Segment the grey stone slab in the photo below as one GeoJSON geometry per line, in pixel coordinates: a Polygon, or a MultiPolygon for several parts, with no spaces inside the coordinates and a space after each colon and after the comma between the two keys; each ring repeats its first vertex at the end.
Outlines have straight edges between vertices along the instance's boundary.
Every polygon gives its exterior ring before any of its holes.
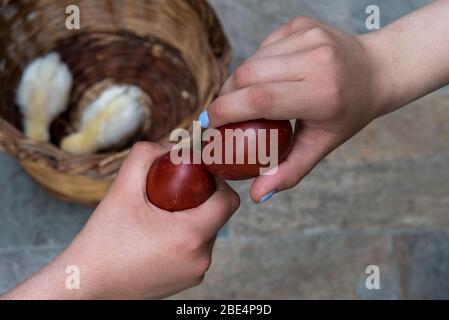
{"type": "Polygon", "coordinates": [[[328,158],[331,164],[341,164],[348,165],[388,161],[397,159],[428,155],[449,150],[449,104],[449,95],[445,94],[434,93],[416,101],[401,109],[376,120],[361,132],[331,154],[328,158]]]}
{"type": "Polygon", "coordinates": [[[8,290],[14,287],[47,264],[64,248],[60,247],[42,247],[40,248],[36,248],[4,249],[0,249],[0,294],[4,293],[8,290]]]}
{"type": "Polygon", "coordinates": [[[197,299],[387,299],[398,298],[399,290],[395,267],[391,263],[391,240],[387,234],[378,234],[343,232],[322,232],[324,233],[293,235],[272,235],[264,237],[240,238],[218,241],[214,254],[212,266],[201,286],[177,295],[174,299],[184,298],[197,299]],[[368,290],[365,286],[367,265],[376,264],[380,269],[380,290],[368,290]]]}
{"type": "Polygon", "coordinates": [[[229,237],[230,233],[229,224],[227,224],[219,231],[218,236],[220,238],[224,238],[229,237]]]}
{"type": "Polygon", "coordinates": [[[334,166],[327,162],[320,165],[295,189],[275,195],[271,200],[262,205],[253,204],[249,199],[247,182],[235,185],[241,195],[242,203],[240,210],[230,221],[231,234],[244,236],[259,235],[282,234],[289,232],[311,232],[342,229],[386,229],[417,228],[441,230],[449,228],[449,152],[422,157],[349,166],[334,166]]]}
{"type": "Polygon", "coordinates": [[[260,0],[210,0],[217,13],[230,40],[233,49],[234,59],[231,68],[232,69],[239,65],[250,56],[254,52],[261,41],[270,33],[291,19],[297,16],[310,16],[340,28],[347,31],[351,31],[350,8],[350,0],[340,0],[336,1],[328,0],[316,0],[312,1],[304,0],[284,0],[280,1],[260,0]]]}
{"type": "MultiPolygon", "coordinates": [[[[400,111],[378,120],[331,155],[297,188],[277,195],[263,206],[251,204],[248,193],[250,182],[232,183],[242,197],[242,207],[220,234],[214,253],[214,261],[203,285],[174,298],[360,298],[364,299],[393,298],[447,298],[448,286],[447,279],[449,258],[446,253],[448,245],[449,215],[449,116],[447,87],[435,94],[420,100],[400,111]],[[363,270],[370,264],[379,265],[381,273],[381,291],[367,290],[364,285],[366,275],[363,270]],[[394,229],[392,239],[389,229],[394,229]]],[[[84,225],[93,209],[63,203],[50,196],[28,177],[13,159],[0,153],[0,286],[0,292],[11,288],[50,261],[84,225]]],[[[211,0],[231,41],[234,52],[233,69],[251,55],[266,35],[295,16],[308,15],[348,31],[365,32],[365,9],[368,4],[378,4],[381,9],[381,21],[384,25],[431,1],[423,0],[317,0],[284,0],[280,1],[258,0],[211,0]]]]}
{"type": "Polygon", "coordinates": [[[380,20],[381,28],[417,9],[426,5],[432,2],[432,0],[352,0],[351,5],[351,16],[354,30],[358,33],[365,33],[371,31],[366,28],[365,22],[367,18],[367,14],[364,12],[369,5],[375,5],[379,7],[380,11],[380,20]]]}
{"type": "Polygon", "coordinates": [[[400,272],[400,281],[402,290],[401,294],[404,298],[411,299],[449,299],[449,232],[446,231],[442,232],[412,232],[399,235],[394,238],[395,259],[397,259],[400,272]]]}
{"type": "Polygon", "coordinates": [[[65,203],[56,199],[47,193],[24,172],[13,159],[0,152],[0,247],[34,246],[66,244],[72,240],[88,219],[93,209],[65,203]]]}
{"type": "Polygon", "coordinates": [[[435,92],[438,94],[440,94],[449,95],[449,85],[447,85],[445,86],[435,92]]]}

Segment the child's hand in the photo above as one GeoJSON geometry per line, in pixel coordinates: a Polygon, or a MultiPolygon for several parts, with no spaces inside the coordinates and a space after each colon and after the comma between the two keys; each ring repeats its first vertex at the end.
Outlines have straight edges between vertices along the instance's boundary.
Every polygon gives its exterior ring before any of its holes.
{"type": "Polygon", "coordinates": [[[138,143],[133,147],[118,176],[107,195],[95,211],[85,227],[65,252],[42,271],[9,294],[13,298],[113,298],[124,299],[159,298],[168,296],[199,284],[202,280],[211,262],[211,253],[217,233],[239,206],[239,196],[225,183],[217,180],[217,191],[204,203],[199,207],[181,212],[170,213],[162,210],[149,203],[146,196],[146,178],[153,161],[167,150],[157,145],[149,143],[138,143]],[[69,265],[80,266],[80,290],[65,289],[65,268],[69,265]]]}
{"type": "Polygon", "coordinates": [[[259,176],[253,183],[251,195],[254,201],[259,202],[264,195],[293,187],[326,155],[360,130],[381,113],[390,90],[383,78],[381,82],[382,71],[369,53],[360,38],[349,35],[309,18],[300,17],[283,26],[268,36],[253,55],[231,75],[224,85],[221,94],[208,108],[209,126],[216,127],[229,123],[261,118],[270,119],[298,119],[295,144],[288,158],[280,164],[276,175],[259,176]]]}

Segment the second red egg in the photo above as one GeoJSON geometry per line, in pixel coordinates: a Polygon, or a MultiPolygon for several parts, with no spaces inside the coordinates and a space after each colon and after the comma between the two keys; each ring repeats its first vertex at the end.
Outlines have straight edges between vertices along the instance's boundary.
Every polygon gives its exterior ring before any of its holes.
{"type": "Polygon", "coordinates": [[[203,145],[203,161],[207,170],[214,176],[229,180],[244,180],[256,177],[261,174],[261,169],[271,167],[272,163],[265,163],[267,159],[260,159],[259,154],[265,155],[272,160],[276,160],[278,164],[286,158],[292,147],[294,138],[291,123],[287,120],[269,120],[262,119],[230,124],[218,128],[219,134],[203,145]],[[277,158],[270,154],[270,129],[276,132],[277,141],[272,141],[278,145],[274,150],[277,154],[277,158]],[[232,133],[237,134],[243,133],[243,140],[238,143],[238,138],[228,139],[232,133]],[[216,150],[221,150],[221,154],[214,158],[215,152],[211,151],[215,143],[216,150]],[[211,157],[216,159],[221,158],[220,162],[205,159],[210,151],[211,157]],[[232,149],[232,155],[228,155],[232,149]],[[262,136],[261,131],[266,133],[262,136]],[[266,150],[259,150],[263,148],[266,150]]]}

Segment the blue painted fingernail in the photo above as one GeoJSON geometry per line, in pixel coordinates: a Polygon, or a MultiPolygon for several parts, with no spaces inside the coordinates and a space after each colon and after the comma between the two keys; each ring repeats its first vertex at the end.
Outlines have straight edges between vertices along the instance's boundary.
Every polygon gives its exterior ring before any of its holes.
{"type": "Polygon", "coordinates": [[[259,204],[262,204],[266,202],[270,199],[271,199],[274,194],[278,192],[277,188],[276,190],[274,190],[263,196],[259,202],[259,204]]]}
{"type": "Polygon", "coordinates": [[[198,120],[199,121],[202,128],[207,129],[209,125],[209,119],[207,111],[204,111],[200,113],[198,120]]]}

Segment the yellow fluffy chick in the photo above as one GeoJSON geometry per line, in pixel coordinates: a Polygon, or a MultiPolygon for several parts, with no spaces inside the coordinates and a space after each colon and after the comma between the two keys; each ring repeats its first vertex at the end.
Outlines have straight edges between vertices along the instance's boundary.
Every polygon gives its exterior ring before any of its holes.
{"type": "Polygon", "coordinates": [[[61,149],[71,153],[80,155],[93,153],[100,150],[119,145],[134,135],[142,124],[144,116],[144,108],[141,103],[140,99],[143,93],[139,87],[130,85],[114,85],[103,92],[93,103],[86,107],[81,118],[80,130],[64,138],[61,143],[61,149]]]}
{"type": "Polygon", "coordinates": [[[66,110],[73,80],[70,72],[67,66],[61,62],[59,55],[56,53],[50,53],[45,56],[34,59],[25,69],[18,86],[16,101],[22,113],[25,132],[26,136],[37,141],[49,141],[50,137],[49,132],[49,128],[52,121],[60,114],[66,110]]]}

